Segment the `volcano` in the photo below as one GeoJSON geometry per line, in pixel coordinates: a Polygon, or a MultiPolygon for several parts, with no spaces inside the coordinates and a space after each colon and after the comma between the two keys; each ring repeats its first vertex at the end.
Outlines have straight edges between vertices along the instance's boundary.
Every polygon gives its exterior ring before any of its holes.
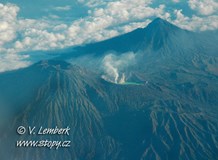
{"type": "Polygon", "coordinates": [[[126,34],[104,41],[66,49],[69,53],[62,55],[56,59],[40,61],[26,68],[0,74],[0,114],[2,118],[0,126],[0,154],[2,160],[27,160],[31,159],[40,160],[54,159],[103,160],[128,160],[139,159],[143,160],[152,159],[194,159],[198,160],[217,159],[218,147],[218,101],[217,40],[216,36],[209,33],[196,33],[184,30],[164,20],[157,18],[145,28],[138,29],[126,34]],[[76,61],[78,57],[88,55],[98,59],[105,56],[111,50],[118,56],[127,52],[133,52],[140,56],[135,65],[124,70],[128,73],[126,84],[115,84],[102,79],[102,73],[95,68],[72,64],[66,61],[76,61]],[[27,134],[20,135],[15,132],[19,126],[32,127],[64,128],[69,127],[70,131],[69,135],[31,135],[27,134]],[[67,148],[53,149],[48,148],[26,147],[20,148],[15,145],[17,141],[26,140],[40,141],[45,139],[53,141],[71,141],[71,146],[67,148]]]}

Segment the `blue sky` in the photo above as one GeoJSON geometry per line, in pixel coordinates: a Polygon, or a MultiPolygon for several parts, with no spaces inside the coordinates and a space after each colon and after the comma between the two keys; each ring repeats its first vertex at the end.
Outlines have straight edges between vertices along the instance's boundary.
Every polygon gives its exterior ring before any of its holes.
{"type": "Polygon", "coordinates": [[[144,27],[156,17],[160,17],[169,21],[182,28],[194,31],[214,30],[218,29],[218,4],[217,0],[189,0],[185,1],[181,0],[173,0],[169,1],[157,0],[73,0],[37,0],[35,3],[31,0],[0,0],[0,72],[3,71],[23,67],[31,63],[25,60],[29,55],[20,54],[20,52],[28,52],[44,50],[51,50],[73,46],[91,42],[99,41],[113,37],[133,30],[140,27],[144,27]]]}

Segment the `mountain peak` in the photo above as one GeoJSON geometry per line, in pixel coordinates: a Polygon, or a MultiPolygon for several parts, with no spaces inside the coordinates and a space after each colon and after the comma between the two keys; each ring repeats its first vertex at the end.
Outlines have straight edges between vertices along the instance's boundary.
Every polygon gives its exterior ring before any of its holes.
{"type": "Polygon", "coordinates": [[[149,24],[148,25],[144,30],[146,34],[146,42],[147,44],[151,44],[154,50],[157,50],[161,48],[167,41],[169,37],[175,34],[179,31],[181,30],[183,30],[178,27],[172,24],[165,20],[160,18],[156,18],[149,24]]]}
{"type": "Polygon", "coordinates": [[[169,22],[161,18],[158,17],[154,19],[151,23],[155,23],[158,24],[156,23],[161,24],[169,24],[169,22]]]}
{"type": "Polygon", "coordinates": [[[51,68],[60,70],[60,69],[64,70],[70,68],[71,66],[71,64],[67,62],[61,60],[57,60],[54,59],[50,60],[43,60],[38,62],[32,65],[35,66],[39,66],[41,68],[51,68]]]}
{"type": "Polygon", "coordinates": [[[159,31],[157,30],[161,31],[160,30],[165,32],[179,30],[180,28],[163,19],[159,18],[154,19],[146,28],[149,29],[151,29],[155,31],[159,31]]]}
{"type": "Polygon", "coordinates": [[[139,28],[127,33],[102,41],[94,43],[87,44],[82,46],[78,46],[70,49],[69,54],[65,54],[60,58],[65,59],[66,59],[70,57],[76,57],[87,54],[91,54],[97,56],[101,56],[109,51],[114,51],[115,54],[119,54],[131,51],[136,52],[140,50],[144,50],[149,47],[155,50],[156,51],[165,46],[169,46],[170,42],[169,41],[173,38],[177,39],[178,35],[179,34],[184,32],[185,31],[165,20],[160,18],[156,18],[149,24],[144,28],[139,28]]]}

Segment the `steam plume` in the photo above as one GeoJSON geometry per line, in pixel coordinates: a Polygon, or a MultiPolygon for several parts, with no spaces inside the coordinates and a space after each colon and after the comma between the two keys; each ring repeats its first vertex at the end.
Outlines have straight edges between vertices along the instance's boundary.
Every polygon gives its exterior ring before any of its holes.
{"type": "Polygon", "coordinates": [[[131,65],[133,65],[135,61],[135,54],[132,52],[128,52],[130,53],[125,53],[121,55],[118,56],[113,54],[108,54],[103,58],[102,63],[103,63],[104,75],[101,77],[108,81],[115,83],[125,83],[125,72],[124,74],[125,69],[131,65]]]}

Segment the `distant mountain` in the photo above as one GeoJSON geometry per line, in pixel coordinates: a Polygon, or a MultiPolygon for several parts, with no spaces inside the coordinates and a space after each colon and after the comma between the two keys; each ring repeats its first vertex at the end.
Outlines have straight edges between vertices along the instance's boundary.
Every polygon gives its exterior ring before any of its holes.
{"type": "MultiPolygon", "coordinates": [[[[40,160],[54,159],[103,160],[131,160],[139,159],[143,160],[187,159],[200,160],[217,159],[218,147],[218,92],[217,49],[215,36],[208,33],[196,33],[181,29],[162,19],[158,18],[146,27],[105,41],[74,48],[67,54],[53,60],[43,60],[29,67],[15,71],[0,73],[0,114],[1,118],[0,131],[0,155],[3,160],[11,160],[18,159],[27,160],[31,159],[40,160]],[[95,64],[109,53],[125,58],[128,52],[133,52],[137,56],[136,63],[130,67],[125,68],[126,83],[113,83],[102,78],[102,73],[93,67],[73,65],[64,60],[76,61],[80,57],[91,56],[95,64]],[[71,148],[50,149],[42,148],[16,148],[15,144],[17,140],[44,140],[42,139],[56,140],[71,140],[71,148]],[[20,135],[16,134],[17,127],[22,125],[26,127],[31,126],[42,127],[71,127],[70,135],[53,136],[45,135],[41,136],[24,134],[20,135]]],[[[120,64],[122,59],[116,63],[120,64]]]]}
{"type": "Polygon", "coordinates": [[[103,41],[95,43],[88,44],[83,46],[75,47],[69,49],[67,54],[60,56],[63,58],[68,58],[77,56],[81,56],[81,54],[92,54],[96,56],[101,56],[109,51],[113,51],[119,54],[131,51],[135,52],[142,51],[147,51],[149,48],[153,51],[157,51],[165,48],[182,50],[187,49],[195,49],[199,50],[204,53],[208,45],[213,46],[207,54],[214,53],[218,48],[216,44],[217,40],[216,35],[212,34],[207,34],[197,33],[185,30],[182,29],[172,24],[167,21],[160,18],[158,18],[153,21],[145,28],[140,28],[128,33],[103,41]]]}
{"type": "Polygon", "coordinates": [[[99,58],[103,57],[109,53],[111,53],[119,56],[120,55],[128,52],[132,52],[138,55],[138,59],[136,69],[136,73],[139,69],[141,73],[146,67],[146,72],[159,72],[163,66],[170,68],[175,67],[186,68],[194,70],[204,70],[207,72],[212,72],[212,74],[218,75],[218,71],[217,70],[218,66],[216,62],[218,61],[218,53],[217,55],[218,47],[218,39],[217,32],[193,32],[186,30],[184,30],[160,18],[158,18],[153,21],[146,27],[137,29],[129,33],[100,42],[88,44],[83,46],[75,47],[66,50],[67,53],[63,54],[59,57],[55,58],[61,60],[67,60],[72,59],[73,62],[75,58],[89,56],[91,56],[99,58]]]}

